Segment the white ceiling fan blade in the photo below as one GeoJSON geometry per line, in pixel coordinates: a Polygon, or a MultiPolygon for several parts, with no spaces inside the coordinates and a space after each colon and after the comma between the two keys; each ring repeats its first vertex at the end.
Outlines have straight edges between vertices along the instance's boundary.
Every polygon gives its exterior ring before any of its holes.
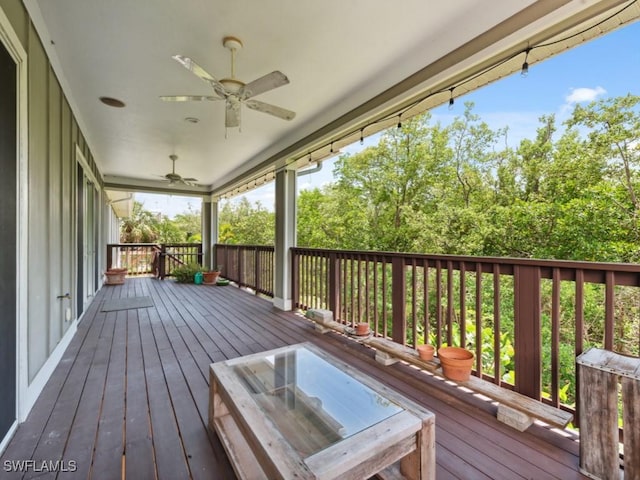
{"type": "Polygon", "coordinates": [[[234,127],[239,127],[241,114],[240,109],[240,102],[234,97],[230,96],[227,100],[226,104],[225,123],[225,127],[229,128],[234,127]]]}
{"type": "Polygon", "coordinates": [[[272,115],[285,120],[291,120],[295,117],[296,113],[292,111],[273,105],[263,102],[255,100],[249,100],[245,102],[245,103],[248,108],[265,113],[272,115]]]}
{"type": "Polygon", "coordinates": [[[241,89],[240,95],[242,99],[248,99],[270,90],[280,87],[289,83],[289,79],[280,71],[274,71],[247,84],[241,89]]]}
{"type": "Polygon", "coordinates": [[[187,178],[183,178],[182,180],[186,182],[195,182],[199,181],[195,178],[189,177],[187,178]]]}
{"type": "Polygon", "coordinates": [[[214,96],[208,96],[186,95],[177,95],[173,96],[160,96],[161,100],[169,102],[176,102],[197,101],[211,101],[222,100],[222,97],[214,96]]]}
{"type": "Polygon", "coordinates": [[[225,99],[228,94],[221,83],[189,57],[178,55],[171,57],[177,61],[187,69],[203,80],[210,84],[218,95],[225,99]]]}

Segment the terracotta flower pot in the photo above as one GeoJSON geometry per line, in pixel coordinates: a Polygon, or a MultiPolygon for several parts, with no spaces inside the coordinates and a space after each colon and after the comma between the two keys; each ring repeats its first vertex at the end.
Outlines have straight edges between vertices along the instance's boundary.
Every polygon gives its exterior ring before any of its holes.
{"type": "Polygon", "coordinates": [[[106,271],[105,274],[106,280],[105,285],[121,285],[125,283],[125,278],[127,271],[126,267],[123,269],[111,269],[106,271]]]}
{"type": "Polygon", "coordinates": [[[218,271],[210,271],[208,272],[203,272],[203,283],[206,284],[216,284],[217,281],[220,274],[220,272],[218,271]]]}
{"type": "Polygon", "coordinates": [[[425,361],[431,361],[433,358],[435,350],[434,346],[428,344],[424,344],[422,345],[418,345],[416,348],[418,352],[419,358],[425,361]]]}
{"type": "Polygon", "coordinates": [[[456,381],[468,381],[474,361],[474,353],[463,348],[455,347],[441,347],[438,351],[438,357],[440,360],[442,367],[444,376],[449,379],[456,381]]]}
{"type": "Polygon", "coordinates": [[[362,322],[364,323],[356,323],[355,327],[355,331],[356,335],[367,335],[369,332],[369,325],[370,324],[362,322]]]}

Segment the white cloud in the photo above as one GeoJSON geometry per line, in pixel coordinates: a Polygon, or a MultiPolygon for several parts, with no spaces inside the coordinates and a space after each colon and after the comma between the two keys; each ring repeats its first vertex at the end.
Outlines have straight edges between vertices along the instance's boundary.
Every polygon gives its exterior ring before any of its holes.
{"type": "Polygon", "coordinates": [[[603,87],[599,86],[595,88],[580,87],[582,88],[573,88],[569,94],[565,98],[566,104],[573,104],[585,102],[589,102],[593,101],[598,97],[608,93],[603,87]]]}

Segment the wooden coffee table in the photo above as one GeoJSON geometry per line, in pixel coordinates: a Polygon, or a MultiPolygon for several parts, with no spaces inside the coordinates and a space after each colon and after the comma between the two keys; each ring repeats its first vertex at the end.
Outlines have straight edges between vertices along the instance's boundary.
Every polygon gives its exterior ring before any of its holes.
{"type": "Polygon", "coordinates": [[[304,343],[213,364],[210,368],[209,426],[219,435],[239,479],[363,479],[378,474],[383,478],[435,479],[435,415],[422,407],[310,343],[304,343]]]}

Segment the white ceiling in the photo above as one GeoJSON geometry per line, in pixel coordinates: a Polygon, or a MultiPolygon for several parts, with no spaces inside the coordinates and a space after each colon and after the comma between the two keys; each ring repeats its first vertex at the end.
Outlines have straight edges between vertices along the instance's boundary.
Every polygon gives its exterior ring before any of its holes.
{"type": "MultiPolygon", "coordinates": [[[[186,177],[196,177],[209,191],[218,190],[244,172],[278,158],[280,153],[295,143],[297,151],[310,135],[316,143],[333,133],[319,130],[420,70],[424,76],[372,105],[373,110],[348,119],[353,123],[397,103],[430,85],[424,69],[502,22],[504,34],[480,49],[473,60],[478,61],[521,43],[553,22],[559,22],[596,4],[614,4],[620,1],[578,0],[451,0],[447,1],[427,0],[209,0],[24,0],[103,176],[113,183],[154,185],[171,167],[169,154],[177,154],[176,171],[186,177]],[[228,35],[239,37],[245,46],[237,55],[237,77],[247,82],[278,69],[290,79],[290,84],[260,95],[257,99],[296,111],[298,115],[290,122],[242,107],[242,130],[224,128],[224,102],[166,103],[158,98],[162,95],[213,95],[211,87],[170,58],[176,54],[188,55],[218,79],[230,75],[230,57],[221,40],[228,35]],[[105,95],[125,101],[125,109],[107,107],[97,99],[105,95]],[[184,120],[187,116],[199,118],[197,125],[184,120]]],[[[451,75],[466,63],[459,61],[440,73],[451,75]]]]}

